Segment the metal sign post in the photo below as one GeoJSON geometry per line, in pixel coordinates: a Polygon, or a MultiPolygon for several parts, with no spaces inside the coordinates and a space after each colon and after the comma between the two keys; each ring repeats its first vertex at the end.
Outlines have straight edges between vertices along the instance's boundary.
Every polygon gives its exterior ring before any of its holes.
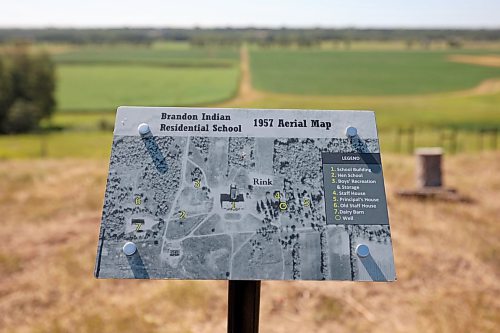
{"type": "Polygon", "coordinates": [[[239,280],[228,280],[228,306],[227,329],[227,333],[258,333],[259,329],[260,294],[261,281],[239,280]]]}

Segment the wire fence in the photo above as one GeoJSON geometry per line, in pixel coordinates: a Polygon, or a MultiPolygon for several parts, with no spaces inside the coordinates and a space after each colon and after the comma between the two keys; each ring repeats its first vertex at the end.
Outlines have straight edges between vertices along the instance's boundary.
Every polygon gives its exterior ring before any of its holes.
{"type": "MultiPolygon", "coordinates": [[[[42,132],[28,135],[8,136],[0,136],[0,159],[23,158],[108,158],[111,150],[112,130],[103,128],[95,130],[42,132]]],[[[473,129],[406,127],[402,127],[395,129],[380,129],[379,134],[381,146],[381,152],[386,153],[412,154],[417,147],[442,147],[447,154],[474,153],[485,151],[498,150],[500,146],[499,139],[500,128],[481,128],[473,129]]]]}
{"type": "Polygon", "coordinates": [[[428,147],[432,146],[441,147],[448,153],[453,154],[465,152],[480,152],[488,150],[498,150],[499,144],[499,136],[500,128],[481,128],[473,129],[441,128],[434,128],[402,127],[392,131],[384,130],[380,131],[381,143],[383,151],[405,154],[412,154],[417,147],[428,147]]]}

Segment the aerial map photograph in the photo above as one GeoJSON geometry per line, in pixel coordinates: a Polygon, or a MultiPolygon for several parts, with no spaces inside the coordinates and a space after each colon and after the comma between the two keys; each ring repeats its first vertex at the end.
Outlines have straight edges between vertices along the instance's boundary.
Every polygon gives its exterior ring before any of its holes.
{"type": "MultiPolygon", "coordinates": [[[[360,164],[336,164],[354,161],[358,154],[379,153],[378,139],[374,138],[348,137],[316,138],[280,137],[276,138],[243,136],[239,137],[169,136],[170,132],[163,132],[165,123],[157,125],[159,136],[137,132],[135,136],[121,135],[120,128],[115,130],[96,267],[96,277],[263,280],[370,280],[383,281],[395,279],[385,196],[379,161],[367,161],[369,168],[359,168],[360,164]],[[371,254],[369,258],[358,258],[355,253],[358,244],[370,244],[371,254]],[[131,256],[123,256],[122,247],[129,240],[139,249],[131,256]],[[340,154],[346,161],[334,160],[340,154]]],[[[173,111],[179,118],[154,108],[132,111],[148,119],[148,112],[162,113],[161,121],[232,121],[231,117],[187,117],[182,108],[173,111]]],[[[266,117],[267,127],[283,127],[286,111],[276,112],[282,118],[270,119],[270,110],[250,111],[256,117],[266,117]]],[[[305,125],[319,123],[318,118],[289,122],[292,129],[297,122],[305,125]]],[[[132,121],[118,111],[117,124],[132,121]]],[[[352,123],[367,120],[352,115],[352,123]]],[[[248,121],[258,127],[260,118],[248,121]]],[[[240,109],[225,112],[243,114],[240,109]]],[[[324,117],[333,111],[321,111],[324,117]]],[[[303,110],[301,116],[312,112],[303,110]]],[[[199,109],[189,109],[195,114],[199,109]]]]}

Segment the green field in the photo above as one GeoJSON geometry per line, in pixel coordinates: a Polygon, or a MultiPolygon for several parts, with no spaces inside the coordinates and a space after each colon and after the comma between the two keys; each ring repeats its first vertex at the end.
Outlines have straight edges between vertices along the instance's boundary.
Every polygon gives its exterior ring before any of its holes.
{"type": "Polygon", "coordinates": [[[53,57],[57,64],[124,64],[143,65],[177,67],[230,67],[235,65],[238,60],[239,54],[237,49],[225,48],[196,48],[184,43],[169,43],[165,44],[153,45],[153,47],[120,45],[114,46],[85,46],[72,49],[71,48],[64,52],[55,54],[53,57]]]}
{"type": "Polygon", "coordinates": [[[483,128],[500,127],[500,92],[482,95],[449,93],[445,94],[413,95],[389,96],[317,96],[285,94],[264,94],[259,98],[238,106],[254,108],[311,109],[333,109],[372,110],[376,113],[378,128],[386,130],[395,129],[399,127],[451,127],[469,130],[483,128]]]}
{"type": "Polygon", "coordinates": [[[112,111],[121,105],[141,105],[154,106],[165,105],[174,106],[195,105],[219,102],[227,99],[236,94],[239,74],[238,67],[238,51],[229,49],[213,50],[166,45],[162,47],[129,46],[81,47],[53,55],[57,65],[58,82],[56,95],[59,111],[112,111]]]}
{"type": "Polygon", "coordinates": [[[58,80],[57,99],[59,109],[63,111],[101,110],[113,111],[120,105],[172,106],[195,105],[218,102],[229,98],[236,93],[238,77],[238,71],[236,67],[224,68],[176,68],[145,66],[107,65],[95,65],[57,65],[58,80]]]}
{"type": "Polygon", "coordinates": [[[328,50],[253,50],[250,57],[251,61],[252,83],[258,89],[270,92],[309,95],[369,95],[373,96],[408,95],[434,93],[453,91],[471,88],[487,78],[500,77],[500,68],[496,68],[450,62],[447,57],[458,52],[442,51],[388,51],[372,50],[368,51],[328,50]]]}

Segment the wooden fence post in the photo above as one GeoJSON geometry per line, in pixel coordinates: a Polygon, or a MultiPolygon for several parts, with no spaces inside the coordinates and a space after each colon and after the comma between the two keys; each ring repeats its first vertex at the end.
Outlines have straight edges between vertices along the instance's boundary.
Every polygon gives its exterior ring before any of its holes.
{"type": "Polygon", "coordinates": [[[417,164],[417,183],[420,188],[435,187],[440,187],[443,185],[442,178],[442,172],[441,165],[443,152],[441,148],[421,148],[416,150],[417,164]]]}
{"type": "Polygon", "coordinates": [[[416,128],[412,127],[408,130],[408,153],[412,154],[414,152],[415,146],[415,129],[416,128]]]}

